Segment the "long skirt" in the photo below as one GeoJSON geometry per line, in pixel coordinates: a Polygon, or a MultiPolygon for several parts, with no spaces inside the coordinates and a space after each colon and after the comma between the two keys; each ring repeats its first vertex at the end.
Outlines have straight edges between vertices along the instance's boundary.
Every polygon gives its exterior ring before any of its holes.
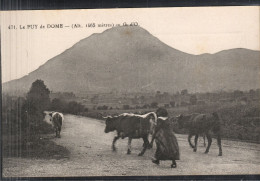
{"type": "Polygon", "coordinates": [[[158,160],[178,160],[180,159],[179,148],[177,140],[172,130],[167,128],[165,129],[161,128],[156,134],[155,140],[157,148],[155,154],[155,158],[158,160]]]}

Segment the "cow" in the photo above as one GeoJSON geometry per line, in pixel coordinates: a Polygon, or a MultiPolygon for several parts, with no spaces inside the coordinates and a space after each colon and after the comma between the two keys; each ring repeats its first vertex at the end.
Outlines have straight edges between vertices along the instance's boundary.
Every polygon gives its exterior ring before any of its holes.
{"type": "Polygon", "coordinates": [[[178,116],[175,118],[179,126],[179,128],[183,129],[183,128],[187,129],[189,133],[188,138],[189,145],[192,147],[194,152],[198,151],[197,150],[197,144],[198,136],[200,135],[204,135],[207,137],[208,143],[205,153],[207,154],[209,151],[212,142],[211,133],[212,131],[217,137],[217,141],[219,149],[219,153],[218,156],[222,156],[221,135],[221,119],[218,113],[214,112],[214,113],[203,114],[195,113],[187,115],[182,115],[178,116]],[[195,135],[195,144],[194,146],[191,142],[191,138],[195,135]]]}
{"type": "MultiPolygon", "coordinates": [[[[64,117],[62,113],[56,112],[50,112],[46,115],[50,116],[50,121],[51,121],[55,131],[56,135],[57,139],[58,138],[62,137],[60,135],[61,129],[64,119],[64,117]]],[[[46,112],[44,113],[46,114],[46,112]]]]}
{"type": "MultiPolygon", "coordinates": [[[[154,135],[152,135],[152,137],[149,147],[150,148],[154,147],[153,146],[154,139],[154,135]]],[[[203,142],[204,140],[203,144],[205,148],[206,147],[206,143],[205,139],[206,135],[205,134],[201,135],[203,136],[203,142]]],[[[157,118],[163,120],[165,120],[169,118],[167,117],[159,117],[157,118]]],[[[158,116],[158,114],[156,115],[158,116]]],[[[174,122],[174,119],[173,120],[174,122]]]]}
{"type": "Polygon", "coordinates": [[[111,116],[105,117],[106,119],[106,126],[104,132],[106,133],[110,132],[115,131],[117,132],[117,136],[114,137],[112,144],[112,150],[116,152],[115,142],[120,138],[125,139],[123,138],[128,137],[128,145],[127,154],[131,154],[131,143],[132,139],[137,139],[142,138],[144,142],[142,151],[138,154],[138,156],[142,156],[145,152],[146,150],[149,146],[149,142],[148,138],[149,134],[152,134],[157,123],[157,115],[153,112],[151,112],[143,115],[128,113],[124,113],[117,116],[111,116]]]}

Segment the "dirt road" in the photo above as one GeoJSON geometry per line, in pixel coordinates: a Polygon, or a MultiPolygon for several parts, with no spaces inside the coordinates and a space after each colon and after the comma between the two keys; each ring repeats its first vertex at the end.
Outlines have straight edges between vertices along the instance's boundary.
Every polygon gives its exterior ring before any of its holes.
{"type": "Polygon", "coordinates": [[[190,175],[229,174],[260,174],[260,145],[249,143],[223,140],[223,157],[218,157],[218,150],[216,140],[213,141],[209,154],[204,154],[205,149],[203,145],[203,141],[200,137],[198,144],[198,150],[195,154],[188,144],[186,135],[176,135],[180,146],[181,160],[177,162],[177,168],[173,169],[170,168],[171,161],[163,161],[159,166],[152,163],[151,160],[156,148],[149,150],[141,157],[137,156],[142,147],[142,140],[132,140],[132,155],[126,155],[127,143],[127,139],[117,141],[117,152],[112,152],[111,145],[115,133],[104,134],[104,129],[105,125],[101,121],[89,118],[75,116],[69,115],[65,115],[65,122],[60,139],[54,138],[56,143],[69,149],[71,153],[70,159],[51,160],[35,159],[9,158],[3,158],[3,176],[8,177],[14,176],[17,177],[39,177],[92,176],[112,176],[116,175],[120,176],[129,175],[190,175]]]}

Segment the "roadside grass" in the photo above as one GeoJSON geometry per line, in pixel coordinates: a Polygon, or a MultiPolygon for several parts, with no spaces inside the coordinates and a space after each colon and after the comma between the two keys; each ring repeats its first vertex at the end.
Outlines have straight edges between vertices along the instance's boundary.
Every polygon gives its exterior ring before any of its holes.
{"type": "Polygon", "coordinates": [[[28,142],[23,141],[21,136],[19,135],[2,135],[2,156],[5,158],[11,157],[30,158],[51,159],[59,159],[68,158],[70,157],[70,153],[68,149],[59,145],[58,145],[53,141],[51,140],[54,136],[46,135],[28,142]]]}

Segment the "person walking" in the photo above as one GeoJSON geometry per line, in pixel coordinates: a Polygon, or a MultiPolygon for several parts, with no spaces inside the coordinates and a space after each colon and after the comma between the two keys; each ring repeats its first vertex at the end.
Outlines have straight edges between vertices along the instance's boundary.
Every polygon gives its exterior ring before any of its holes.
{"type": "Polygon", "coordinates": [[[170,121],[167,117],[158,117],[157,124],[157,125],[154,132],[152,140],[153,139],[155,139],[156,145],[156,151],[154,157],[155,159],[152,160],[152,162],[158,165],[160,164],[160,160],[170,160],[172,161],[171,168],[176,168],[177,166],[176,160],[180,160],[179,146],[178,145],[177,139],[174,134],[170,121]]]}

